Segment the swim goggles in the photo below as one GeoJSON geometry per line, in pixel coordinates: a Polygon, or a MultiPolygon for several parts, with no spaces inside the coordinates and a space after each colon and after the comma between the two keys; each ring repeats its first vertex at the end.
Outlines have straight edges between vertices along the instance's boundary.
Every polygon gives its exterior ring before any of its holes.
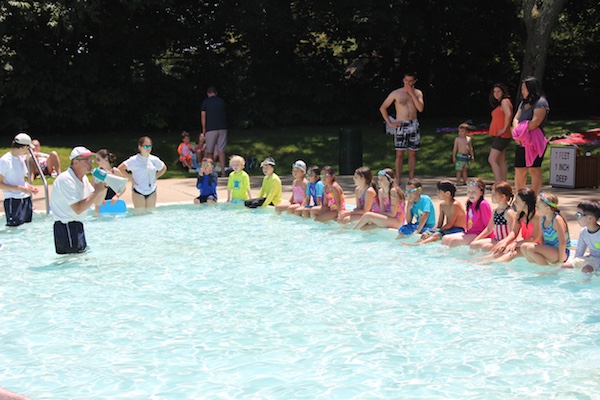
{"type": "Polygon", "coordinates": [[[380,170],[378,173],[379,176],[384,176],[391,180],[393,179],[389,176],[389,174],[383,170],[380,170]]]}
{"type": "Polygon", "coordinates": [[[576,214],[575,215],[577,220],[578,220],[585,216],[588,216],[588,214],[585,214],[580,212],[576,212],[576,214]]]}
{"type": "Polygon", "coordinates": [[[557,208],[557,204],[554,203],[549,200],[545,197],[545,196],[544,193],[540,194],[540,200],[541,200],[549,206],[555,208],[557,208]]]}
{"type": "Polygon", "coordinates": [[[414,188],[407,190],[405,190],[406,195],[407,194],[411,194],[414,193],[418,191],[420,191],[423,189],[420,187],[416,187],[418,188],[414,188]]]}
{"type": "Polygon", "coordinates": [[[467,183],[468,186],[472,186],[477,187],[482,191],[485,192],[485,183],[483,187],[476,181],[471,181],[467,183]]]}

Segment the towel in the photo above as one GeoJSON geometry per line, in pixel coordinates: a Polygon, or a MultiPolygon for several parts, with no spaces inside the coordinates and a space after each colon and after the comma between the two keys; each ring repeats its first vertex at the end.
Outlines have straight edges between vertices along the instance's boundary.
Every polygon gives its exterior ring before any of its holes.
{"type": "Polygon", "coordinates": [[[525,149],[526,166],[528,167],[532,166],[536,158],[540,157],[544,154],[547,144],[547,140],[542,130],[538,127],[531,131],[528,130],[528,120],[524,120],[517,125],[512,132],[512,135],[515,140],[519,140],[525,149]]]}

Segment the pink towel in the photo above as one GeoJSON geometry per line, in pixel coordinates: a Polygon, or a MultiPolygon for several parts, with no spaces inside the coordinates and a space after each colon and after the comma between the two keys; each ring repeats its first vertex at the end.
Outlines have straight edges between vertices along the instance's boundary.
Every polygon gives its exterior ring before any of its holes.
{"type": "Polygon", "coordinates": [[[526,166],[530,167],[534,162],[537,157],[541,157],[544,153],[547,145],[547,140],[544,134],[539,127],[531,131],[528,130],[528,120],[524,120],[517,125],[512,132],[513,139],[520,141],[525,150],[526,166]]]}

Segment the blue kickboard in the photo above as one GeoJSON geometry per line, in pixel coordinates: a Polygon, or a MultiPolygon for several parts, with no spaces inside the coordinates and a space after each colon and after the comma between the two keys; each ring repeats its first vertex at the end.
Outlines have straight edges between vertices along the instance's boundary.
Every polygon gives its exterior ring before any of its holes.
{"type": "Polygon", "coordinates": [[[100,214],[125,214],[127,210],[127,208],[126,203],[122,200],[120,199],[113,205],[112,206],[108,200],[105,205],[100,205],[99,210],[100,208],[100,214]]]}

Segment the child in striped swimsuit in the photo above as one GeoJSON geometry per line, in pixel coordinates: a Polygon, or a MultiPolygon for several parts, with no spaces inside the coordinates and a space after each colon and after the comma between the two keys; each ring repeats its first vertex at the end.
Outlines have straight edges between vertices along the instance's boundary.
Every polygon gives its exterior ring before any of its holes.
{"type": "Polygon", "coordinates": [[[487,252],[491,250],[495,244],[508,236],[514,223],[516,216],[515,211],[510,207],[514,196],[511,185],[504,181],[494,183],[492,187],[492,202],[497,204],[497,208],[494,211],[493,216],[490,220],[487,226],[474,240],[470,245],[470,249],[481,249],[487,252]],[[494,237],[488,237],[493,231],[494,237]]]}
{"type": "Polygon", "coordinates": [[[521,246],[521,251],[528,261],[541,265],[556,264],[566,262],[570,253],[570,240],[567,223],[558,210],[558,198],[550,192],[542,192],[539,197],[537,203],[537,211],[541,218],[541,226],[543,237],[543,243],[538,244],[528,243],[521,246]]]}

